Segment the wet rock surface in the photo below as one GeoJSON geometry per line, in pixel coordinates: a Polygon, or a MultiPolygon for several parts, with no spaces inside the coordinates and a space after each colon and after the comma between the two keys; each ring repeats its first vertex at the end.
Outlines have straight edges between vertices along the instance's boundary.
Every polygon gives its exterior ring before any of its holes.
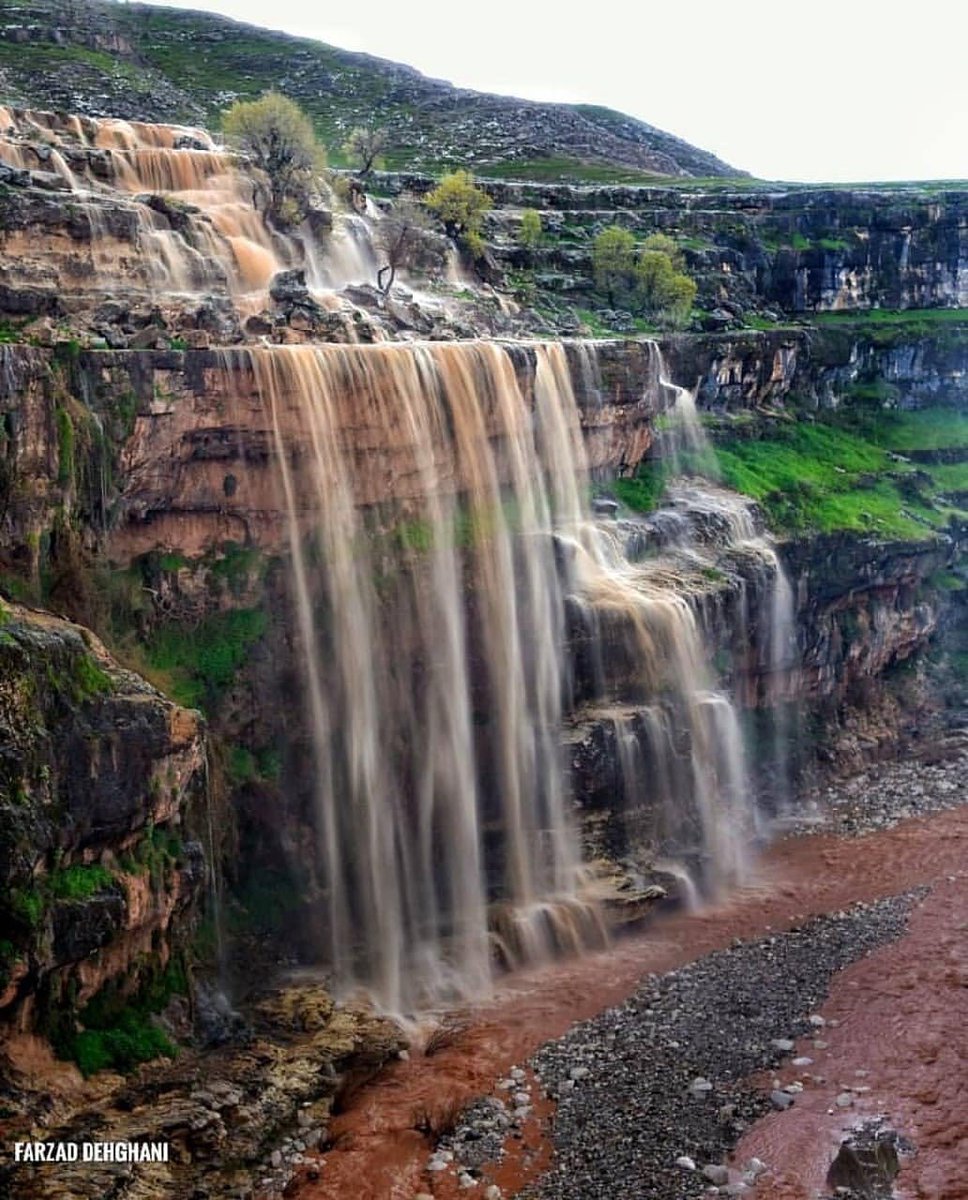
{"type": "Polygon", "coordinates": [[[149,1065],[121,1086],[117,1077],[101,1077],[89,1083],[87,1093],[21,1092],[23,1114],[7,1125],[11,1137],[40,1141],[163,1141],[170,1144],[169,1164],[81,1163],[58,1168],[0,1165],[0,1195],[12,1194],[25,1200],[73,1200],[124,1195],[191,1200],[280,1196],[299,1166],[320,1144],[332,1106],[347,1082],[366,1078],[396,1056],[406,1043],[397,1025],[366,1012],[337,1007],[322,986],[295,984],[269,992],[244,1007],[244,1027],[228,1043],[205,1054],[185,1050],[174,1063],[149,1065]]]}
{"type": "Polygon", "coordinates": [[[834,832],[842,836],[859,837],[881,829],[891,828],[902,821],[959,806],[968,794],[968,731],[957,730],[924,749],[921,758],[875,765],[848,780],[816,790],[806,797],[792,825],[792,831],[799,834],[815,831],[834,832]]]}
{"type": "MultiPolygon", "coordinates": [[[[832,975],[877,946],[901,936],[913,897],[893,898],[813,920],[798,929],[719,952],[668,975],[647,978],[628,1003],[605,1012],[544,1047],[533,1059],[534,1069],[558,1104],[554,1127],[555,1166],[525,1194],[533,1200],[583,1200],[637,1194],[668,1200],[701,1195],[712,1186],[727,1194],[741,1194],[752,1185],[761,1169],[751,1162],[731,1170],[725,1160],[745,1127],[770,1109],[771,1099],[745,1082],[753,1072],[778,1065],[789,1052],[777,1048],[812,1028],[809,1018],[824,997],[832,975]],[[684,1166],[685,1159],[699,1166],[697,1171],[684,1166]]],[[[781,1090],[793,1106],[799,1089],[790,1084],[781,1090]]]]}
{"type": "Polygon", "coordinates": [[[881,1121],[870,1121],[843,1140],[827,1175],[827,1184],[836,1196],[852,1200],[890,1200],[893,1193],[893,1182],[900,1168],[900,1155],[911,1151],[913,1147],[881,1121]]]}

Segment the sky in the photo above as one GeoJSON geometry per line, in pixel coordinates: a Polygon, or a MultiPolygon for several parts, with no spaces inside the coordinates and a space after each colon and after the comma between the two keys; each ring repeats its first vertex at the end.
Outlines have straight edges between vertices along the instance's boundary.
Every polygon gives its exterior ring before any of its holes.
{"type": "Polygon", "coordinates": [[[951,0],[763,0],[619,0],[561,0],[556,4],[535,0],[371,0],[339,5],[311,0],[153,0],[167,7],[202,9],[402,62],[464,87],[540,100],[604,104],[649,122],[767,180],[839,181],[968,178],[968,3],[951,0]]]}

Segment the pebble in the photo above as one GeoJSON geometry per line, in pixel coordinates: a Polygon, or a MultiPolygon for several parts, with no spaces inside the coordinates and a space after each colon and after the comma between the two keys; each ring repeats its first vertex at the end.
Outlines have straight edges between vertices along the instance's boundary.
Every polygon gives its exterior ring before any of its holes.
{"type": "Polygon", "coordinates": [[[809,1020],[809,1024],[815,1028],[823,1028],[827,1023],[826,1019],[821,1014],[811,1014],[808,1019],[809,1020]]]}
{"type": "Polygon", "coordinates": [[[813,1046],[815,1049],[822,1050],[826,1049],[828,1046],[828,1042],[822,1039],[815,1039],[813,1042],[813,1046]]]}
{"type": "Polygon", "coordinates": [[[591,1072],[590,1068],[582,1066],[572,1068],[569,1072],[569,1076],[572,1080],[577,1081],[584,1079],[590,1076],[591,1072]]]}
{"type": "Polygon", "coordinates": [[[801,1057],[794,1058],[791,1065],[795,1067],[806,1067],[812,1065],[813,1059],[807,1056],[799,1056],[801,1057]]]}
{"type": "Polygon", "coordinates": [[[518,1106],[528,1105],[530,1102],[530,1095],[528,1092],[520,1091],[514,1094],[513,1099],[514,1103],[518,1106]]]}
{"type": "Polygon", "coordinates": [[[836,1101],[837,1108],[845,1109],[851,1107],[854,1102],[852,1094],[848,1092],[842,1092],[837,1096],[836,1101]]]}
{"type": "Polygon", "coordinates": [[[483,1194],[485,1200],[502,1200],[502,1190],[495,1184],[490,1184],[485,1190],[483,1194]]]}
{"type": "Polygon", "coordinates": [[[433,1172],[439,1172],[447,1169],[448,1164],[445,1160],[438,1158],[431,1158],[427,1166],[427,1170],[433,1172]]]}
{"type": "Polygon", "coordinates": [[[771,1041],[771,1046],[777,1050],[784,1052],[788,1052],[793,1050],[795,1046],[795,1042],[793,1040],[786,1038],[778,1038],[771,1041]]]}
{"type": "MultiPolygon", "coordinates": [[[[563,1037],[542,1047],[533,1061],[549,1094],[560,1097],[553,1130],[554,1162],[533,1189],[534,1200],[615,1200],[619,1197],[648,1196],[650,1200],[678,1200],[715,1188],[718,1195],[742,1195],[757,1175],[736,1169],[733,1184],[724,1165],[726,1183],[714,1183],[683,1160],[701,1164],[711,1156],[721,1158],[743,1128],[761,1118],[771,1105],[770,1095],[745,1082],[780,1059],[773,1039],[783,1044],[811,1027],[807,1018],[825,994],[832,974],[903,932],[912,898],[899,897],[852,909],[842,918],[827,916],[806,920],[796,929],[718,951],[674,971],[643,978],[637,991],[621,1004],[572,1027],[563,1037]],[[597,1086],[564,1087],[578,1063],[588,1067],[597,1086]],[[777,980],[796,981],[796,985],[777,987],[777,980]]],[[[777,1087],[771,1106],[784,1111],[796,1102],[795,1094],[777,1087]]]]}
{"type": "Polygon", "coordinates": [[[702,1175],[711,1183],[717,1186],[721,1186],[727,1184],[729,1180],[729,1172],[727,1167],[721,1164],[708,1164],[702,1167],[702,1175]]]}
{"type": "Polygon", "coordinates": [[[512,1080],[516,1082],[523,1082],[526,1078],[526,1072],[522,1069],[518,1067],[513,1067],[509,1073],[512,1080]]]}
{"type": "Polygon", "coordinates": [[[271,1151],[269,1162],[271,1166],[275,1169],[279,1168],[282,1163],[282,1152],[278,1149],[271,1151]]]}
{"type": "Polygon", "coordinates": [[[675,1165],[685,1170],[692,1171],[696,1170],[696,1163],[690,1156],[682,1155],[675,1159],[675,1165]]]}

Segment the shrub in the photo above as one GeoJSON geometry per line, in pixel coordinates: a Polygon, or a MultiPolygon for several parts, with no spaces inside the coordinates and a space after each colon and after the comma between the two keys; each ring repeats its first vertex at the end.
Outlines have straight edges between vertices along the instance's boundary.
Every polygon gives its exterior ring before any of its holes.
{"type": "Polygon", "coordinates": [[[682,326],[687,320],[696,296],[697,287],[694,281],[682,272],[677,271],[673,259],[663,250],[642,248],[636,264],[637,283],[642,305],[646,314],[660,322],[674,327],[682,326]]]}
{"type": "Polygon", "coordinates": [[[520,226],[518,232],[518,241],[523,248],[533,250],[540,242],[542,231],[542,223],[540,213],[533,209],[525,209],[522,214],[520,226]]]}
{"type": "Polygon", "coordinates": [[[357,127],[350,134],[343,148],[344,152],[357,167],[359,175],[365,178],[380,164],[382,154],[389,144],[389,136],[386,129],[357,127]]]}
{"type": "Polygon", "coordinates": [[[426,205],[444,224],[448,234],[459,241],[476,258],[484,252],[484,241],[481,232],[484,214],[492,207],[492,201],[485,191],[475,185],[473,175],[465,170],[459,170],[443,177],[438,185],[425,198],[426,205]]]}
{"type": "Polygon", "coordinates": [[[377,273],[377,286],[384,295],[389,295],[399,269],[421,269],[433,272],[439,271],[446,261],[441,236],[432,232],[425,212],[411,199],[404,197],[398,201],[380,223],[378,233],[381,265],[377,273]]]}

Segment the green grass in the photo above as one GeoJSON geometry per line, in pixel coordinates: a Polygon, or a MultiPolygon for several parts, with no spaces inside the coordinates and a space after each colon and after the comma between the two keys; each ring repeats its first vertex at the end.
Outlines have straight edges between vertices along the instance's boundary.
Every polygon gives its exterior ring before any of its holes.
{"type": "Polygon", "coordinates": [[[267,614],[261,609],[254,607],[213,614],[192,627],[177,625],[162,627],[154,633],[146,648],[147,663],[160,676],[158,684],[178,702],[188,707],[207,709],[216,703],[244,662],[251,646],[263,636],[268,624],[267,614]]]}
{"type": "Polygon", "coordinates": [[[863,428],[846,428],[835,424],[801,422],[776,430],[770,437],[753,440],[731,440],[717,448],[724,483],[760,502],[774,527],[788,533],[847,530],[903,539],[924,539],[943,527],[956,511],[944,503],[940,489],[924,481],[934,478],[897,462],[889,454],[929,443],[937,443],[943,432],[947,444],[968,444],[968,424],[949,411],[928,410],[914,413],[869,415],[863,428]]]}
{"type": "Polygon", "coordinates": [[[666,473],[661,464],[655,461],[644,461],[634,477],[615,480],[611,488],[616,498],[632,510],[640,512],[649,512],[657,508],[666,484],[666,473]]]}
{"type": "Polygon", "coordinates": [[[546,183],[610,184],[648,186],[655,185],[659,177],[650,172],[601,163],[587,162],[576,158],[550,155],[531,159],[525,159],[481,166],[477,169],[480,178],[546,183]]]}
{"type": "MultiPolygon", "coordinates": [[[[923,540],[942,530],[952,518],[967,519],[968,513],[956,500],[961,490],[968,487],[968,461],[923,467],[898,461],[894,455],[927,450],[968,448],[968,415],[941,409],[900,412],[848,408],[824,421],[793,421],[773,426],[763,437],[730,437],[717,446],[718,471],[724,484],[758,501],[774,529],[785,534],[849,531],[902,540],[923,540]]],[[[663,464],[647,460],[632,479],[617,480],[611,489],[621,501],[636,511],[651,512],[660,502],[666,479],[663,464]]]]}

